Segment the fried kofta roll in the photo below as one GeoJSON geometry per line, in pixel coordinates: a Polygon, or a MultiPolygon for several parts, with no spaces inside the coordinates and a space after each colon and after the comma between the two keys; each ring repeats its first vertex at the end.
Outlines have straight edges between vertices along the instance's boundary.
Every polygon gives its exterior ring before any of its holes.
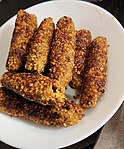
{"type": "Polygon", "coordinates": [[[30,71],[32,72],[35,71],[39,73],[43,72],[46,65],[48,61],[48,57],[50,49],[53,36],[54,30],[54,24],[52,18],[49,17],[49,18],[44,19],[41,23],[39,27],[36,31],[32,39],[31,45],[29,49],[29,53],[27,57],[25,68],[30,71]]]}
{"type": "Polygon", "coordinates": [[[53,105],[51,104],[58,105],[62,104],[65,100],[65,98],[63,98],[64,94],[64,89],[59,83],[57,80],[49,79],[51,78],[41,75],[43,74],[25,73],[26,72],[20,73],[14,73],[8,72],[4,74],[1,80],[1,82],[4,87],[9,89],[24,97],[25,98],[29,99],[29,100],[37,102],[44,105],[48,104],[53,105]]]}
{"type": "Polygon", "coordinates": [[[9,71],[17,71],[21,69],[24,65],[28,51],[30,39],[31,39],[37,27],[37,19],[35,15],[34,14],[30,14],[23,10],[19,10],[17,14],[17,18],[15,24],[14,32],[13,33],[11,42],[10,49],[6,65],[6,69],[9,71]]]}
{"type": "Polygon", "coordinates": [[[83,73],[84,68],[85,64],[85,58],[88,52],[90,44],[92,39],[90,31],[83,29],[76,32],[76,41],[75,56],[74,63],[73,74],[71,82],[69,83],[70,87],[72,87],[74,89],[80,89],[82,83],[83,73]]]}
{"type": "Polygon", "coordinates": [[[53,106],[47,105],[46,106],[44,105],[29,101],[11,91],[4,88],[0,88],[0,111],[9,115],[13,117],[19,117],[21,118],[30,120],[34,122],[35,123],[40,124],[51,125],[55,127],[62,127],[62,126],[66,127],[71,125],[75,125],[80,120],[83,118],[83,111],[81,107],[75,103],[66,101],[64,105],[58,108],[53,106]]]}
{"type": "Polygon", "coordinates": [[[65,87],[71,80],[72,78],[72,74],[74,63],[75,50],[76,34],[74,26],[74,24],[71,18],[69,17],[63,16],[65,17],[60,18],[58,22],[57,23],[56,31],[55,32],[55,36],[52,45],[51,53],[50,58],[50,71],[49,76],[53,79],[57,79],[61,84],[61,85],[65,87]]]}
{"type": "Polygon", "coordinates": [[[95,106],[99,98],[102,94],[104,92],[104,88],[106,83],[107,71],[107,62],[108,58],[107,53],[107,39],[104,37],[100,36],[93,40],[91,44],[91,50],[90,50],[88,55],[87,62],[86,66],[84,70],[84,74],[82,86],[82,95],[80,100],[82,108],[91,108],[95,106]]]}

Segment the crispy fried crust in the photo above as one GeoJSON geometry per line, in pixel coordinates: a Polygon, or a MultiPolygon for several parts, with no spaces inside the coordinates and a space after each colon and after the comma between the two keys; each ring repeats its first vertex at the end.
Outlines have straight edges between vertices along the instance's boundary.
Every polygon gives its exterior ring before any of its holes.
{"type": "Polygon", "coordinates": [[[87,53],[88,52],[92,37],[91,38],[91,34],[90,31],[83,29],[78,31],[77,30],[76,37],[76,41],[75,56],[74,63],[73,74],[71,82],[68,84],[74,89],[80,89],[82,83],[82,79],[85,62],[85,58],[87,53]]]}
{"type": "Polygon", "coordinates": [[[35,15],[31,14],[28,13],[22,10],[20,10],[17,14],[17,18],[16,20],[15,27],[12,38],[11,42],[10,49],[6,65],[6,69],[9,71],[18,71],[23,66],[26,59],[26,57],[28,50],[29,42],[32,37],[35,30],[36,30],[37,24],[37,19],[35,15]]]}
{"type": "Polygon", "coordinates": [[[58,127],[64,126],[65,127],[72,125],[75,125],[80,120],[83,118],[83,111],[81,107],[76,104],[72,102],[73,103],[69,103],[68,101],[62,106],[57,108],[53,106],[47,105],[49,106],[46,106],[29,101],[18,95],[4,88],[0,88],[0,111],[7,114],[11,116],[17,117],[21,117],[21,118],[30,120],[38,124],[43,124],[50,125],[58,127]]]}
{"type": "Polygon", "coordinates": [[[4,74],[1,80],[2,85],[7,88],[11,90],[24,97],[25,98],[29,99],[29,100],[37,102],[41,104],[48,104],[61,105],[66,99],[64,96],[64,88],[59,84],[57,80],[53,80],[47,77],[40,74],[26,73],[14,73],[8,72],[4,74]]]}
{"type": "Polygon", "coordinates": [[[57,27],[55,33],[55,37],[53,42],[52,47],[50,58],[50,65],[51,67],[49,76],[54,79],[56,79],[60,82],[62,86],[65,86],[71,81],[72,77],[72,72],[74,63],[75,47],[75,42],[76,38],[74,24],[71,18],[65,16],[61,18],[60,18],[58,22],[57,23],[57,27]]]}
{"type": "Polygon", "coordinates": [[[36,31],[34,35],[32,40],[30,50],[29,48],[29,53],[27,57],[25,68],[31,71],[35,71],[39,73],[43,72],[45,67],[46,66],[49,52],[52,40],[54,31],[54,24],[52,18],[49,17],[49,18],[44,19],[41,23],[39,27],[36,31]]]}
{"type": "Polygon", "coordinates": [[[97,102],[97,101],[101,95],[104,91],[104,87],[106,82],[107,72],[107,58],[108,60],[107,51],[107,39],[104,37],[100,36],[93,40],[91,44],[91,50],[90,50],[88,55],[87,62],[84,72],[85,72],[84,74],[82,90],[81,102],[81,106],[84,108],[90,108],[95,106],[97,102]]]}

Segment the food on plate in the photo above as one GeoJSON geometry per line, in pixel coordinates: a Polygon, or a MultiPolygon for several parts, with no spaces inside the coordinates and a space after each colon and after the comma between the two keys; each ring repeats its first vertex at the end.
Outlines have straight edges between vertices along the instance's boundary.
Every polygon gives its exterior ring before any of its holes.
{"type": "Polygon", "coordinates": [[[20,117],[34,122],[38,124],[43,124],[56,127],[65,127],[77,124],[84,116],[84,108],[91,108],[95,106],[99,98],[104,91],[106,81],[107,73],[107,62],[108,58],[107,53],[107,39],[102,36],[97,37],[92,41],[91,33],[89,30],[83,29],[76,31],[73,20],[70,17],[64,16],[59,19],[55,28],[53,20],[51,17],[45,18],[37,29],[37,18],[35,15],[27,13],[26,11],[20,10],[18,13],[12,38],[11,45],[8,57],[6,64],[7,71],[2,76],[1,80],[0,80],[2,87],[0,87],[0,111],[14,117],[20,117]],[[75,101],[69,101],[67,93],[65,97],[65,90],[68,84],[74,89],[79,92],[79,96],[75,96],[76,98],[80,97],[80,105],[75,101]]]}
{"type": "Polygon", "coordinates": [[[57,26],[55,32],[55,36],[53,40],[51,52],[50,57],[50,63],[51,69],[50,67],[50,72],[49,76],[53,79],[57,79],[61,84],[61,85],[65,87],[70,82],[72,78],[72,74],[74,62],[75,50],[76,34],[74,25],[73,20],[69,17],[63,16],[65,17],[60,18],[58,22],[57,21],[57,26]]]}
{"type": "Polygon", "coordinates": [[[98,37],[92,41],[91,46],[91,50],[90,48],[89,53],[87,59],[86,65],[84,71],[84,75],[82,85],[82,93],[80,101],[83,108],[90,108],[95,106],[99,98],[102,94],[104,92],[104,88],[106,83],[107,71],[107,58],[108,60],[107,51],[107,39],[104,37],[100,36],[98,37]]]}
{"type": "Polygon", "coordinates": [[[77,31],[76,34],[76,41],[75,56],[74,63],[73,74],[71,82],[68,84],[74,89],[78,89],[76,90],[80,89],[82,83],[83,73],[84,68],[85,64],[85,58],[88,52],[89,48],[92,38],[91,34],[89,30],[82,29],[82,30],[77,31]]]}
{"type": "Polygon", "coordinates": [[[27,52],[28,54],[28,49],[30,41],[37,27],[37,19],[35,15],[34,14],[30,14],[25,11],[21,10],[17,13],[17,18],[15,24],[15,28],[13,33],[11,42],[10,49],[6,65],[6,69],[9,71],[17,71],[21,69],[24,65],[26,58],[27,52]]]}
{"type": "Polygon", "coordinates": [[[32,121],[38,124],[52,125],[53,126],[59,127],[63,126],[65,127],[76,124],[80,120],[83,118],[83,111],[81,107],[75,103],[66,101],[65,104],[60,107],[58,107],[47,105],[46,106],[44,105],[33,102],[26,100],[22,97],[16,94],[15,93],[4,88],[0,88],[0,111],[7,114],[11,116],[18,117],[22,117],[23,119],[27,119],[32,121]]]}
{"type": "Polygon", "coordinates": [[[25,68],[28,70],[32,71],[33,72],[35,71],[39,73],[43,72],[46,65],[48,61],[48,57],[51,45],[52,39],[53,39],[54,27],[55,29],[54,24],[52,18],[49,17],[49,18],[44,19],[41,23],[39,27],[36,31],[32,39],[30,48],[29,49],[29,54],[27,56],[25,68]]]}
{"type": "Polygon", "coordinates": [[[64,92],[64,88],[61,86],[57,80],[50,79],[50,78],[41,74],[27,73],[26,72],[20,73],[15,73],[7,72],[3,74],[1,81],[2,85],[7,88],[13,91],[27,99],[33,101],[46,105],[46,104],[50,104],[59,105],[65,102],[64,92]]]}

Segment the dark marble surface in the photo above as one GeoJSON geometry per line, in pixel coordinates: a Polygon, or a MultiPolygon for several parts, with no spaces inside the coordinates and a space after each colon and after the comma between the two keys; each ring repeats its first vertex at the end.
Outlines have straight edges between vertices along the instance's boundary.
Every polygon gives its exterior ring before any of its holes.
{"type": "MultiPolygon", "coordinates": [[[[46,1],[44,0],[2,0],[0,3],[0,27],[3,24],[10,18],[14,15],[16,14],[19,9],[24,9],[36,4],[46,1]]],[[[104,8],[113,14],[120,22],[124,27],[124,0],[87,0],[100,6],[104,8]]],[[[75,144],[68,147],[62,148],[65,149],[93,149],[93,147],[97,140],[102,129],[102,128],[89,137],[75,144]]],[[[2,142],[0,142],[0,149],[17,149],[13,147],[11,147],[2,142]]]]}

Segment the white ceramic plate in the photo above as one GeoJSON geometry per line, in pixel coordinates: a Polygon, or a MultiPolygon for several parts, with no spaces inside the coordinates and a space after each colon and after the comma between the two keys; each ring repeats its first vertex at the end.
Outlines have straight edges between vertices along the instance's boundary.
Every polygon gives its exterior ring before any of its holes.
{"type": "MultiPolygon", "coordinates": [[[[92,134],[106,123],[113,115],[117,110],[123,101],[124,97],[124,66],[123,68],[124,60],[124,30],[118,21],[110,13],[99,7],[92,4],[86,2],[76,1],[70,1],[64,0],[66,1],[53,1],[39,4],[28,9],[27,10],[28,12],[36,14],[38,18],[38,23],[46,17],[51,16],[55,22],[62,16],[66,15],[72,17],[75,24],[77,30],[83,28],[88,29],[92,31],[93,39],[99,35],[107,37],[110,46],[108,52],[109,57],[108,68],[108,77],[107,81],[105,94],[103,96],[99,101],[96,107],[85,112],[85,116],[84,120],[80,121],[80,123],[74,126],[66,128],[54,128],[42,126],[39,126],[27,121],[21,120],[17,118],[11,118],[8,116],[0,113],[0,140],[1,140],[11,145],[19,148],[28,149],[54,149],[70,145],[79,141],[87,137],[92,134]]],[[[15,21],[15,17],[13,17],[3,25],[0,29],[0,75],[2,75],[5,70],[5,64],[8,53],[11,37],[14,26],[15,21]]],[[[70,95],[71,93],[70,89],[69,91],[70,95]]]]}

